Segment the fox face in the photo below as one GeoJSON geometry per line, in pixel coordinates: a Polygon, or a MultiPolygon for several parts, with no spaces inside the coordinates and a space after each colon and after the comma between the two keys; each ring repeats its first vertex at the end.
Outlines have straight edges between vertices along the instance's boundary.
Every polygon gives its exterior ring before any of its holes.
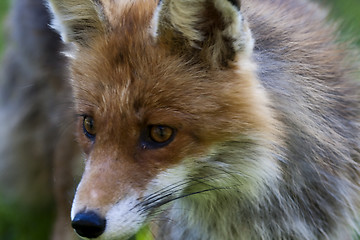
{"type": "MultiPolygon", "coordinates": [[[[50,7],[55,14],[54,27],[59,29],[64,40],[70,44],[72,49],[67,53],[71,59],[72,82],[76,108],[78,115],[78,140],[86,155],[84,174],[77,190],[72,210],[72,218],[79,234],[87,238],[112,239],[124,239],[131,236],[146,222],[171,203],[189,195],[233,187],[230,175],[223,177],[231,164],[217,160],[225,149],[230,148],[226,143],[236,141],[249,146],[258,138],[268,141],[272,134],[267,124],[272,120],[266,105],[266,98],[253,73],[255,67],[250,58],[253,42],[250,31],[240,13],[238,3],[227,1],[164,1],[158,4],[153,1],[142,1],[124,4],[119,2],[105,3],[86,1],[50,1],[50,7]],[[214,170],[212,164],[218,164],[222,170],[214,170]],[[195,9],[188,9],[187,4],[195,4],[195,9]],[[90,222],[80,226],[88,217],[90,222]],[[95,230],[89,230],[89,225],[94,225],[95,230]]],[[[251,151],[262,151],[251,147],[224,154],[231,158],[239,153],[249,159],[243,162],[244,170],[263,163],[261,159],[252,162],[251,151]]],[[[252,171],[240,184],[248,196],[257,191],[251,182],[264,177],[261,171],[252,171]]]]}
{"type": "MultiPolygon", "coordinates": [[[[73,227],[81,237],[95,239],[127,239],[136,233],[145,223],[155,223],[153,230],[158,239],[315,239],[318,230],[324,232],[321,226],[303,226],[313,221],[314,216],[305,217],[299,212],[298,199],[310,197],[307,192],[296,195],[299,189],[305,189],[297,179],[303,179],[305,172],[320,172],[314,168],[316,163],[307,164],[297,160],[294,180],[288,174],[291,160],[287,159],[287,147],[295,152],[299,144],[291,145],[282,130],[293,127],[288,120],[280,122],[281,117],[285,119],[294,111],[289,107],[289,114],[277,113],[263,85],[259,80],[258,66],[254,61],[254,39],[242,11],[240,1],[216,0],[193,0],[131,1],[49,0],[49,8],[54,13],[53,27],[58,30],[66,45],[65,53],[69,58],[75,108],[78,116],[77,139],[85,154],[85,169],[73,203],[71,215],[73,227]],[[290,189],[288,181],[296,182],[294,189],[290,189]]],[[[313,201],[305,201],[303,208],[310,208],[313,201]]]]}

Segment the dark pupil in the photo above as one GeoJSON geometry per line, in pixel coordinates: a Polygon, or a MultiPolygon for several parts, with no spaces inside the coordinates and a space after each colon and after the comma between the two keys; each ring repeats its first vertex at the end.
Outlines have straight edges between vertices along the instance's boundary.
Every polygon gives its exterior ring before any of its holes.
{"type": "Polygon", "coordinates": [[[165,128],[161,126],[159,126],[156,128],[156,132],[159,137],[163,139],[167,137],[168,135],[166,134],[167,132],[165,128]]]}
{"type": "Polygon", "coordinates": [[[96,134],[95,133],[95,131],[94,120],[90,117],[85,117],[84,122],[84,128],[86,133],[92,135],[96,134]]]}
{"type": "Polygon", "coordinates": [[[150,135],[153,141],[157,142],[162,143],[166,141],[171,137],[172,133],[172,129],[168,128],[170,127],[162,126],[153,126],[150,131],[150,135]]]}
{"type": "Polygon", "coordinates": [[[86,124],[89,131],[92,131],[94,127],[93,120],[91,119],[86,119],[86,124]]]}

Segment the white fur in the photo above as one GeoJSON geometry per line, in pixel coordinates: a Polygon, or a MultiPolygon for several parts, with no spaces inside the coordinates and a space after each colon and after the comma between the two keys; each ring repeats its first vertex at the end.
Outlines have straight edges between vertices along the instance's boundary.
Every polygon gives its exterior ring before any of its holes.
{"type": "Polygon", "coordinates": [[[146,218],[145,214],[141,216],[139,207],[135,207],[139,202],[139,193],[133,192],[127,195],[124,199],[122,199],[113,206],[109,210],[106,215],[106,227],[105,232],[98,238],[106,240],[112,239],[119,239],[128,238],[135,234],[141,227],[146,218]]]}
{"type": "MultiPolygon", "coordinates": [[[[159,173],[148,185],[145,192],[145,196],[161,190],[169,186],[174,185],[183,181],[187,178],[187,176],[189,173],[189,169],[188,169],[186,164],[183,163],[179,165],[172,168],[167,169],[159,173]]],[[[175,189],[179,189],[181,187],[179,187],[175,189]]]]}
{"type": "Polygon", "coordinates": [[[52,1],[50,1],[46,3],[48,3],[48,7],[50,11],[51,12],[53,13],[53,17],[51,27],[59,33],[61,37],[64,42],[68,42],[69,41],[68,34],[68,30],[66,26],[62,23],[64,22],[62,18],[63,18],[62,14],[60,14],[57,8],[52,1]]]}
{"type": "Polygon", "coordinates": [[[162,4],[159,4],[155,10],[150,26],[149,32],[152,37],[155,38],[156,38],[158,34],[159,20],[159,14],[161,10],[162,6],[162,4]]]}

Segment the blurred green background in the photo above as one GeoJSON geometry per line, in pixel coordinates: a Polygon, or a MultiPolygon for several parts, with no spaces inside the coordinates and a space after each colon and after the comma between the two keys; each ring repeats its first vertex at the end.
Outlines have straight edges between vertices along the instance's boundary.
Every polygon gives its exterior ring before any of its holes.
{"type": "Polygon", "coordinates": [[[2,53],[5,46],[4,45],[4,23],[3,25],[6,15],[7,11],[8,11],[10,0],[0,0],[0,23],[1,21],[0,28],[0,53],[2,53]]]}
{"type": "MultiPolygon", "coordinates": [[[[360,48],[360,0],[317,0],[322,4],[329,7],[331,10],[331,18],[334,19],[340,23],[342,34],[340,35],[345,36],[344,39],[352,39],[360,48]]],[[[5,42],[6,36],[4,33],[4,25],[7,13],[10,6],[11,0],[0,0],[0,57],[3,53],[5,48],[5,42]]],[[[152,239],[151,234],[144,228],[136,237],[137,240],[148,240],[152,239]]],[[[31,236],[28,240],[34,240],[31,236]]],[[[20,240],[15,238],[13,240],[20,240]]],[[[0,226],[1,224],[1,218],[0,220],[0,226]]],[[[41,238],[36,240],[42,240],[41,238]]]]}
{"type": "Polygon", "coordinates": [[[318,0],[322,3],[330,7],[331,7],[331,13],[330,17],[336,20],[340,23],[341,31],[354,40],[354,41],[360,48],[360,0],[318,0]]]}

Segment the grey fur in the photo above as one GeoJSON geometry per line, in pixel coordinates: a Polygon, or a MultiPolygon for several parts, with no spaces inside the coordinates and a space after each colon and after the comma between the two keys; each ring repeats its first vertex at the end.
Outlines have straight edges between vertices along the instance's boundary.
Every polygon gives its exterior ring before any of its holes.
{"type": "MultiPolygon", "coordinates": [[[[177,202],[164,213],[164,218],[172,219],[161,226],[161,239],[204,239],[269,239],[351,239],[357,230],[359,206],[359,90],[357,79],[358,60],[349,52],[349,45],[338,43],[334,33],[334,27],[326,23],[326,12],[318,9],[317,5],[304,1],[242,1],[242,12],[249,25],[255,40],[255,47],[253,57],[258,67],[257,75],[269,96],[271,107],[282,124],[284,146],[276,146],[272,154],[277,160],[281,173],[274,182],[269,182],[257,199],[247,198],[231,190],[236,183],[241,184],[236,178],[243,179],[241,174],[243,165],[244,154],[240,153],[234,156],[226,151],[204,163],[198,167],[202,171],[191,175],[190,179],[200,179],[207,184],[215,185],[219,190],[205,192],[198,196],[189,197],[177,202]],[[212,183],[217,175],[227,184],[220,186],[212,183]],[[231,162],[227,168],[223,168],[223,162],[231,162]],[[220,189],[230,185],[230,189],[220,189]],[[218,167],[215,162],[222,162],[218,167]]],[[[239,146],[230,149],[244,148],[244,143],[232,143],[239,146]]],[[[185,190],[186,192],[199,191],[192,186],[185,190]]],[[[254,149],[250,144],[247,149],[254,149]]],[[[262,143],[254,141],[254,145],[262,143]]]]}

